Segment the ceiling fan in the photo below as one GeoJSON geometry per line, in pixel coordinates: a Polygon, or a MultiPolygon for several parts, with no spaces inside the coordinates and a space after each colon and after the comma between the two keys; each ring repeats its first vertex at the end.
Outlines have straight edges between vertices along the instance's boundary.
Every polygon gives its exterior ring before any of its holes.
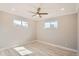
{"type": "Polygon", "coordinates": [[[48,15],[48,13],[45,13],[41,12],[43,13],[40,12],[41,8],[39,8],[41,7],[37,8],[37,12],[31,12],[35,15],[32,15],[32,17],[37,16],[39,16],[41,19],[42,15],[48,15]]]}

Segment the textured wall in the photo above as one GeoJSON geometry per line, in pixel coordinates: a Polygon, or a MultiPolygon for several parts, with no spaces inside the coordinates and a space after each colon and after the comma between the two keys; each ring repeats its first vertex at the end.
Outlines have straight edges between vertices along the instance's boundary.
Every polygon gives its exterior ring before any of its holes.
{"type": "Polygon", "coordinates": [[[50,19],[37,22],[37,39],[42,41],[42,40],[50,43],[62,46],[67,47],[73,49],[77,49],[77,14],[70,14],[72,15],[67,15],[54,18],[52,18],[50,19]],[[44,26],[44,22],[48,21],[52,20],[51,21],[56,19],[58,22],[58,28],[56,29],[45,29],[44,26]]]}
{"type": "Polygon", "coordinates": [[[0,48],[6,48],[19,45],[30,43],[31,41],[35,39],[35,22],[32,21],[28,19],[23,20],[25,21],[27,21],[29,26],[27,27],[29,28],[24,28],[20,26],[21,27],[15,26],[15,24],[13,22],[14,19],[12,18],[15,16],[19,18],[19,19],[22,18],[23,19],[23,17],[18,16],[7,13],[3,12],[0,12],[0,29],[1,27],[0,32],[0,48]]]}

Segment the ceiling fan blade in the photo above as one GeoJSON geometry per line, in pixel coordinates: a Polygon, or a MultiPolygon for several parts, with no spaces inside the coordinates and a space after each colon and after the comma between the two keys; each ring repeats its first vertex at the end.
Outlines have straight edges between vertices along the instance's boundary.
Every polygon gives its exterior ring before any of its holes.
{"type": "Polygon", "coordinates": [[[47,15],[49,13],[38,13],[41,15],[47,15]]]}
{"type": "Polygon", "coordinates": [[[39,12],[41,9],[42,8],[38,8],[37,11],[39,12]]]}

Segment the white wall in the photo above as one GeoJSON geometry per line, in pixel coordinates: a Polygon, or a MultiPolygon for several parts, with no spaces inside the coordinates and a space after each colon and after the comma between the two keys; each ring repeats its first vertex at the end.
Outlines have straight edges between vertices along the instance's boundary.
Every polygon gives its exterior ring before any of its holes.
{"type": "MultiPolygon", "coordinates": [[[[8,47],[20,45],[29,43],[34,40],[35,40],[35,39],[44,41],[54,44],[63,46],[73,49],[77,49],[77,14],[68,15],[57,17],[56,18],[58,22],[59,26],[58,24],[58,29],[54,30],[56,29],[44,29],[44,25],[43,27],[45,20],[41,21],[43,20],[37,22],[33,22],[32,20],[27,19],[25,20],[29,22],[29,26],[28,29],[26,29],[19,27],[21,28],[16,27],[13,23],[13,19],[12,19],[14,15],[8,13],[2,12],[0,12],[0,48],[6,48],[8,47]]],[[[50,18],[52,19],[48,19],[47,21],[52,20],[55,18],[50,18]]],[[[22,18],[24,17],[19,17],[22,18]]]]}
{"type": "MultiPolygon", "coordinates": [[[[0,12],[0,50],[2,48],[6,48],[19,45],[30,43],[31,41],[35,39],[35,22],[32,21],[28,19],[25,19],[25,22],[26,20],[29,24],[29,27],[28,28],[16,27],[14,23],[13,22],[13,16],[17,16],[16,15],[8,14],[10,13],[0,12]]],[[[18,16],[16,17],[22,18],[24,17],[20,17],[18,16]]]]}
{"type": "MultiPolygon", "coordinates": [[[[57,17],[56,18],[57,22],[58,20],[58,27],[55,31],[55,29],[45,29],[44,27],[44,23],[46,20],[41,21],[37,22],[37,39],[43,41],[47,42],[58,45],[62,46],[73,49],[77,49],[77,14],[70,14],[72,15],[68,15],[57,17]]],[[[48,19],[47,21],[56,19],[54,18],[50,18],[52,19],[48,19]]]]}

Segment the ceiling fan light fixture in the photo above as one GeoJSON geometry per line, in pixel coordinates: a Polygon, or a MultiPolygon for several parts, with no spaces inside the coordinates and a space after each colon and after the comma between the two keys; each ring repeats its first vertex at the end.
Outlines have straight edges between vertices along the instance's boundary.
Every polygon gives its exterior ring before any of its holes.
{"type": "Polygon", "coordinates": [[[38,14],[35,16],[40,16],[38,14]]]}
{"type": "Polygon", "coordinates": [[[40,17],[41,19],[42,15],[48,15],[48,13],[40,12],[41,8],[37,8],[37,11],[35,12],[31,12],[31,13],[35,14],[31,16],[33,17],[34,16],[40,17]]]}

